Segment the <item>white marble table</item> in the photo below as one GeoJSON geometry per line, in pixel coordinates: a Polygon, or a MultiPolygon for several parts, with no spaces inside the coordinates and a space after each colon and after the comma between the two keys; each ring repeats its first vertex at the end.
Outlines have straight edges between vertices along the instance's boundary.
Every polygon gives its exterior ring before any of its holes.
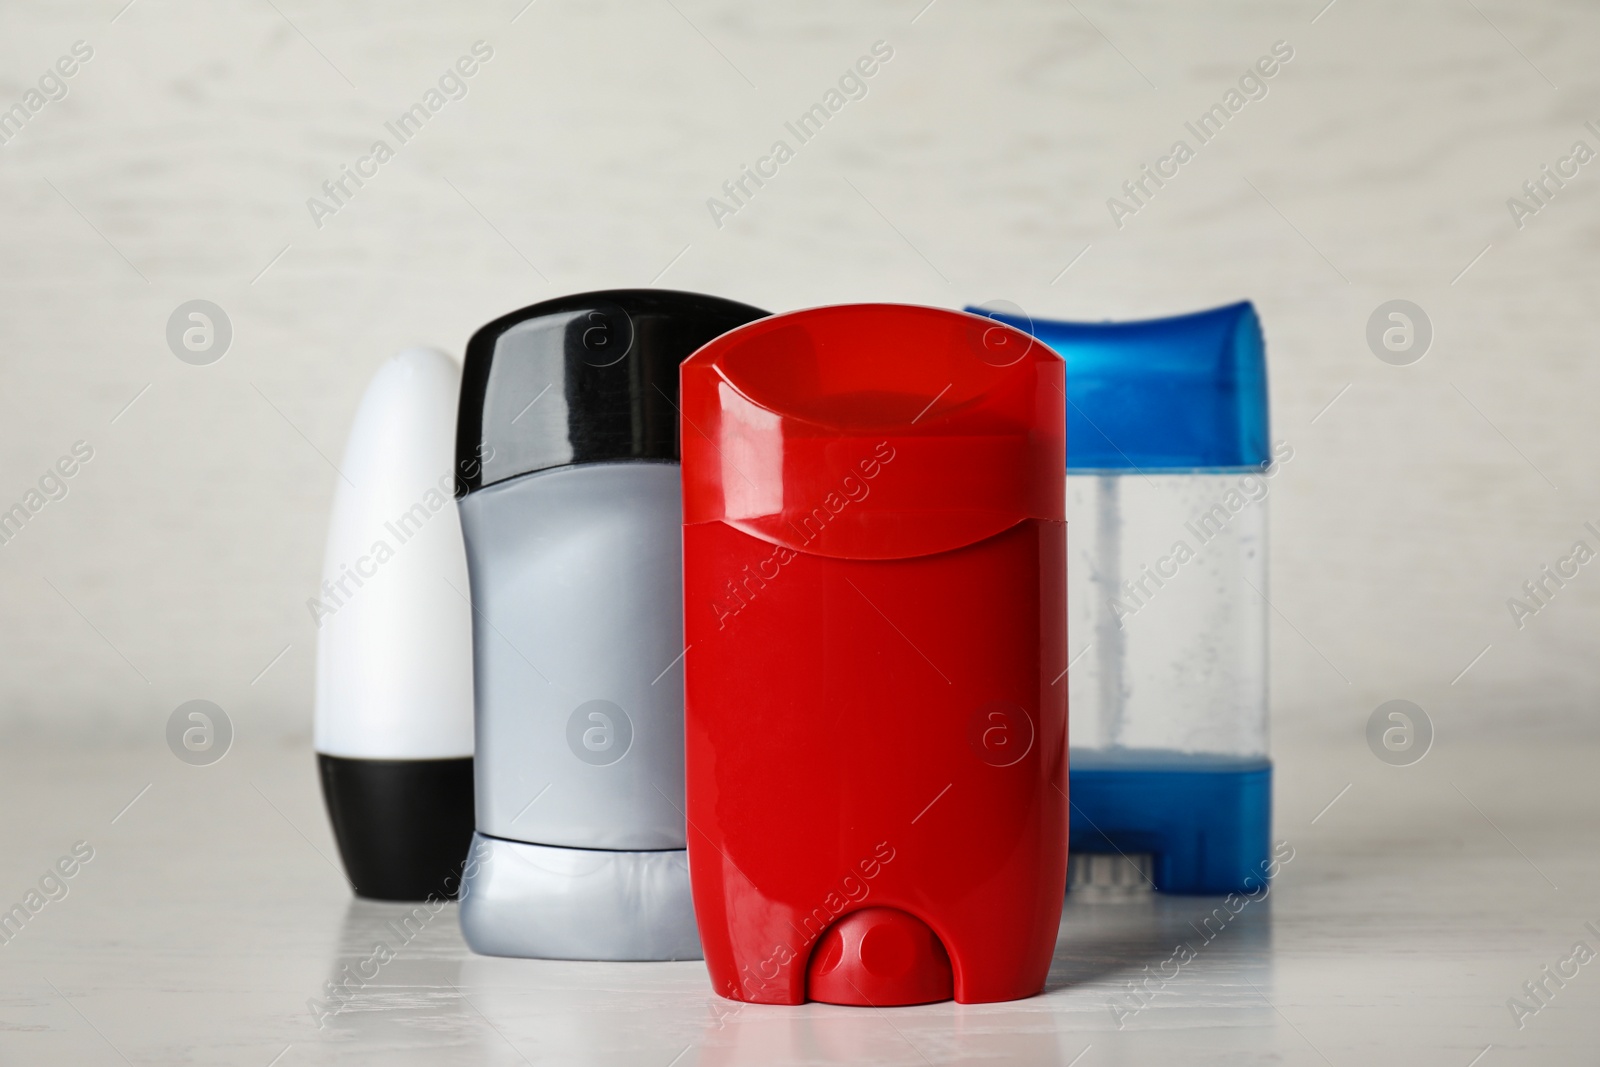
{"type": "Polygon", "coordinates": [[[80,839],[94,854],[0,953],[0,1062],[98,1064],[532,1063],[653,1065],[830,1063],[1284,1064],[1404,1064],[1410,1067],[1594,1064],[1600,1054],[1600,962],[1582,968],[1519,1030],[1506,1002],[1583,940],[1600,949],[1586,922],[1600,923],[1600,825],[1593,744],[1541,747],[1440,745],[1408,769],[1380,764],[1358,740],[1279,747],[1276,835],[1295,850],[1267,899],[1207,925],[1218,899],[1135,897],[1122,902],[1068,902],[1047,992],[1023,1003],[872,1010],[813,1005],[795,1009],[736,1005],[712,995],[701,963],[591,964],[476,958],[462,944],[452,904],[403,926],[406,906],[352,901],[339,872],[307,749],[242,744],[217,765],[183,766],[166,751],[11,745],[0,762],[0,903],[11,904],[80,839]],[[1181,941],[1195,954],[1137,1010],[1128,986],[1160,971],[1181,941]],[[343,1005],[326,997],[323,983],[365,973],[343,1005]],[[394,950],[393,960],[367,966],[379,942],[394,950]]]}

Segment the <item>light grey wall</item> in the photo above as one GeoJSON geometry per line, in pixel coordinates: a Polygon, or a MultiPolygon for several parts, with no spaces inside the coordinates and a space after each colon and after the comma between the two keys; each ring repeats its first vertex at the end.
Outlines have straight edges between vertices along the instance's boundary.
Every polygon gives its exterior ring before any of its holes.
{"type": "Polygon", "coordinates": [[[94,456],[0,554],[0,721],[9,729],[155,738],[178,702],[204,696],[230,710],[242,740],[307,735],[315,633],[304,603],[316,585],[336,459],[366,378],[394,350],[425,342],[458,352],[473,328],[514,307],[572,290],[651,283],[718,293],[775,309],[872,299],[948,305],[1002,297],[1038,316],[1138,318],[1254,298],[1269,335],[1275,434],[1296,449],[1273,488],[1272,657],[1275,728],[1357,734],[1377,702],[1403,696],[1428,707],[1440,729],[1587,728],[1594,716],[1600,564],[1590,565],[1519,631],[1505,601],[1600,520],[1594,307],[1600,161],[1588,165],[1518,230],[1506,200],[1580,139],[1600,150],[1595,50],[1600,14],[1577,4],[1335,2],[1180,4],[910,2],[738,5],[702,1],[427,3],[98,3],[10,4],[0,13],[0,106],[9,106],[80,39],[94,55],[0,152],[0,506],[9,506],[80,439],[94,456]],[[1115,227],[1106,202],[1281,39],[1295,56],[1144,208],[1115,227]],[[759,156],[878,39],[894,57],[766,187],[719,229],[705,201],[759,156]],[[494,58],[335,215],[314,225],[306,200],[373,141],[480,38],[494,58]],[[1393,297],[1420,303],[1435,326],[1431,351],[1412,367],[1380,363],[1363,337],[1371,311],[1393,297]],[[175,359],[163,336],[169,314],[195,297],[224,307],[235,334],[225,358],[202,368],[175,359]]]}

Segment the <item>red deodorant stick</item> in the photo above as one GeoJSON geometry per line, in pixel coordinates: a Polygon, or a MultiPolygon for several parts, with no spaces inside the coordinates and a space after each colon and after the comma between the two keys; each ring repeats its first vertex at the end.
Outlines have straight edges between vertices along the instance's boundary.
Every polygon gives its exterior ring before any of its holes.
{"type": "Polygon", "coordinates": [[[713,988],[727,998],[760,1003],[916,1004],[951,998],[969,1003],[1027,998],[1043,988],[1060,924],[1067,856],[1064,362],[1047,347],[1014,328],[965,313],[895,304],[819,308],[759,320],[711,341],[682,365],[687,816],[692,893],[713,988]]]}

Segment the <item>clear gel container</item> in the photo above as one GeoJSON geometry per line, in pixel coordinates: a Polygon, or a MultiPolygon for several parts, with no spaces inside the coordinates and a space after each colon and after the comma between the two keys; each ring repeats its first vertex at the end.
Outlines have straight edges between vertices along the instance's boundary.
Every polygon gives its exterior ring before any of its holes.
{"type": "Polygon", "coordinates": [[[1033,332],[1067,360],[1067,513],[1069,525],[1069,737],[1073,853],[1121,853],[1147,863],[1155,887],[1166,892],[1245,892],[1264,881],[1271,832],[1266,690],[1266,506],[1276,470],[1268,433],[1265,361],[1259,321],[1249,302],[1180,317],[1129,323],[1072,324],[990,315],[1033,332]]]}

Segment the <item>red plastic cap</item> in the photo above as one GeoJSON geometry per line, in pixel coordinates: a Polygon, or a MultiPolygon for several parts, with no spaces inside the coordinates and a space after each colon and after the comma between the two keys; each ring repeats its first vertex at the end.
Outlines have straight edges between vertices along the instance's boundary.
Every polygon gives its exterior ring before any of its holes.
{"type": "Polygon", "coordinates": [[[810,1000],[842,1005],[883,1007],[924,1004],[953,998],[953,976],[949,957],[939,939],[923,921],[895,908],[873,907],[850,913],[828,929],[813,952],[807,973],[807,995],[810,1000]]]}
{"type": "Polygon", "coordinates": [[[941,309],[901,305],[847,305],[794,312],[750,323],[705,345],[682,365],[682,449],[686,524],[721,521],[763,540],[812,555],[861,559],[896,559],[947,551],[986,539],[1027,519],[1063,520],[1065,464],[1065,366],[1058,355],[1025,333],[983,317],[941,309]]]}

